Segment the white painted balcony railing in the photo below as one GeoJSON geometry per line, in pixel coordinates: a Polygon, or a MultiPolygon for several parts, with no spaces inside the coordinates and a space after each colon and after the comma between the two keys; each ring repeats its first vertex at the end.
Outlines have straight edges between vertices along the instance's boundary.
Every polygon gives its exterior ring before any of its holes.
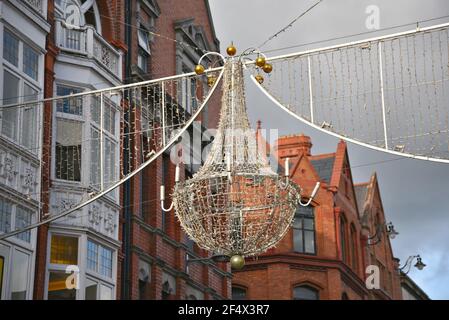
{"type": "Polygon", "coordinates": [[[83,55],[94,59],[108,71],[121,80],[122,72],[122,54],[112,46],[100,35],[96,31],[92,26],[78,27],[67,27],[63,21],[57,20],[56,23],[56,43],[62,50],[83,55]]]}

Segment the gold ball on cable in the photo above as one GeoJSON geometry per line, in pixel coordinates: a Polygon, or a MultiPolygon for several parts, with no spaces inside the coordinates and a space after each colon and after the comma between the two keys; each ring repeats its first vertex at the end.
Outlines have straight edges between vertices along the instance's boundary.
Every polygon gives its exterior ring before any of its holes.
{"type": "Polygon", "coordinates": [[[232,269],[237,270],[239,270],[243,268],[245,264],[245,260],[243,256],[239,255],[233,255],[230,259],[230,261],[232,269]]]}
{"type": "Polygon", "coordinates": [[[264,57],[260,56],[256,59],[256,61],[255,62],[258,67],[263,67],[265,65],[266,61],[264,57]]]}
{"type": "Polygon", "coordinates": [[[204,66],[200,65],[196,65],[195,68],[195,72],[198,76],[199,75],[203,74],[205,70],[204,66]]]}
{"type": "Polygon", "coordinates": [[[232,44],[231,45],[227,47],[226,51],[229,56],[233,56],[235,55],[237,51],[236,47],[232,44]]]}
{"type": "Polygon", "coordinates": [[[209,87],[211,87],[215,84],[216,78],[214,75],[208,75],[207,78],[207,83],[209,87]]]}
{"type": "Polygon", "coordinates": [[[265,63],[265,64],[262,68],[265,73],[271,73],[273,69],[272,65],[268,63],[265,63]]]}
{"type": "Polygon", "coordinates": [[[258,83],[261,84],[265,81],[264,80],[263,76],[259,75],[256,75],[255,78],[258,83]]]}

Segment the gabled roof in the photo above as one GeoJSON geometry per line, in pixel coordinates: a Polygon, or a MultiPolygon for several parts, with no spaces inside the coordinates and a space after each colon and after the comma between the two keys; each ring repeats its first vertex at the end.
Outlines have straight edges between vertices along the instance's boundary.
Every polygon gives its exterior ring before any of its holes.
{"type": "Polygon", "coordinates": [[[314,159],[310,159],[310,161],[317,173],[320,178],[325,182],[329,184],[332,176],[334,164],[335,162],[335,155],[326,158],[314,159]]]}
{"type": "Polygon", "coordinates": [[[364,208],[367,196],[368,188],[369,183],[363,183],[361,184],[356,184],[354,187],[356,198],[357,203],[360,215],[363,215],[364,208]]]}

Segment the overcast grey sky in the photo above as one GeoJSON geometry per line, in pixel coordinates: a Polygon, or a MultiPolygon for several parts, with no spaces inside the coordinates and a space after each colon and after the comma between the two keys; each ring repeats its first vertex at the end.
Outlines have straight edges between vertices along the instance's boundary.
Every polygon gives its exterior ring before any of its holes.
{"type": "MultiPolygon", "coordinates": [[[[395,256],[404,262],[409,255],[420,254],[427,266],[422,272],[413,268],[409,274],[417,284],[423,288],[432,299],[449,299],[449,165],[402,158],[398,160],[384,162],[398,157],[360,147],[352,144],[348,144],[353,176],[356,182],[366,182],[373,172],[377,172],[385,211],[388,220],[392,221],[400,235],[392,241],[395,256]]],[[[449,15],[449,0],[324,0],[321,4],[300,20],[291,28],[266,45],[263,49],[268,50],[282,48],[294,45],[314,42],[366,32],[365,21],[367,17],[365,10],[368,5],[377,5],[380,9],[380,28],[383,29],[449,15]]],[[[209,0],[217,34],[223,51],[231,41],[241,50],[261,43],[314,3],[316,0],[270,0],[209,0]]],[[[308,127],[284,113],[259,92],[252,84],[247,84],[248,108],[253,125],[259,118],[263,123],[263,127],[279,129],[280,134],[304,133],[312,137],[313,146],[312,153],[334,152],[338,140],[308,127]]],[[[309,48],[315,48],[375,36],[372,34],[340,40],[331,41],[275,52],[268,55],[299,51],[309,48]]],[[[412,29],[414,25],[408,25],[391,30],[379,31],[376,35],[387,34],[412,29]]],[[[423,26],[449,22],[449,17],[421,24],[423,26]]]]}

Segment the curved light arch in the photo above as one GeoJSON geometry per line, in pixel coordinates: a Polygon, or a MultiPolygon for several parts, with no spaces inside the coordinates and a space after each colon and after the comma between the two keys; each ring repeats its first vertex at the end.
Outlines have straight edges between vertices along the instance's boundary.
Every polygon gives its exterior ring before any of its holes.
{"type": "MultiPolygon", "coordinates": [[[[402,157],[444,163],[449,163],[448,133],[449,129],[448,89],[449,85],[449,22],[428,27],[377,37],[267,58],[267,61],[273,64],[274,71],[263,84],[258,83],[252,75],[251,80],[274,104],[298,120],[320,131],[349,142],[375,150],[402,157]]],[[[245,64],[247,69],[254,75],[256,71],[253,61],[245,64]]]]}
{"type": "MultiPolygon", "coordinates": [[[[178,141],[178,140],[190,126],[193,122],[201,113],[209,101],[221,81],[223,74],[223,68],[219,68],[208,70],[208,72],[211,71],[221,70],[213,86],[204,99],[202,103],[188,121],[186,121],[183,128],[178,131],[163,147],[152,155],[149,159],[144,162],[136,169],[113,184],[89,199],[84,201],[69,209],[44,220],[29,225],[23,228],[6,233],[0,235],[0,240],[13,236],[51,222],[64,217],[84,207],[106,195],[129,180],[149,165],[174,144],[178,141]]],[[[186,76],[192,75],[195,73],[191,73],[181,75],[146,81],[138,84],[131,84],[123,86],[98,90],[71,95],[65,97],[74,97],[89,94],[106,92],[115,90],[119,90],[123,88],[129,88],[135,85],[139,85],[147,83],[156,83],[164,80],[182,78],[186,76]]],[[[62,97],[60,97],[39,100],[42,102],[54,101],[62,97]]]]}
{"type": "Polygon", "coordinates": [[[360,141],[356,140],[328,130],[323,129],[322,127],[315,124],[297,114],[286,107],[266,90],[252,75],[250,78],[258,89],[270,100],[277,106],[294,118],[304,123],[321,132],[331,135],[335,137],[346,141],[352,143],[375,150],[407,158],[430,161],[449,164],[449,159],[445,159],[435,158],[425,156],[415,155],[382,148],[360,141]]]}

